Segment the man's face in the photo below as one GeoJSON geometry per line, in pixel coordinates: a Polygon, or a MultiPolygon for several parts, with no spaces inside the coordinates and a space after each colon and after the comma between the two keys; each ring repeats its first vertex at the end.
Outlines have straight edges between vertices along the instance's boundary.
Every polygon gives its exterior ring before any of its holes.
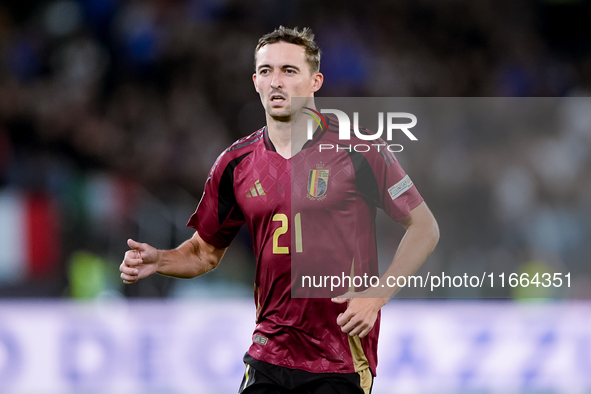
{"type": "Polygon", "coordinates": [[[259,94],[263,105],[268,115],[275,120],[287,122],[291,120],[292,111],[289,98],[296,97],[312,97],[322,84],[322,73],[310,73],[310,69],[306,60],[305,49],[301,46],[284,42],[278,42],[263,46],[258,52],[256,59],[256,71],[253,77],[256,90],[259,94]]]}

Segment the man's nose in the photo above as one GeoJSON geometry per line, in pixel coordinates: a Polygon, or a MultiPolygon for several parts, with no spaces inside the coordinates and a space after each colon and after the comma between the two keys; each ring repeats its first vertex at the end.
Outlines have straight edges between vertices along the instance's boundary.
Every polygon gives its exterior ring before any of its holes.
{"type": "Polygon", "coordinates": [[[280,88],[282,88],[283,84],[282,82],[281,73],[273,73],[273,76],[271,82],[271,87],[275,89],[280,88]]]}

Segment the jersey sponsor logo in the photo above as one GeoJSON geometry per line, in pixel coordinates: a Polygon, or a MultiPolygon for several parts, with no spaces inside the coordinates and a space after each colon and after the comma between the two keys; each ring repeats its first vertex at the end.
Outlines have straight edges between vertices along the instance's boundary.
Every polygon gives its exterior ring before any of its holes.
{"type": "Polygon", "coordinates": [[[268,338],[265,337],[258,334],[257,334],[254,336],[253,343],[257,343],[262,345],[266,345],[268,341],[268,338]]]}
{"type": "Polygon", "coordinates": [[[411,187],[413,186],[413,183],[408,175],[406,175],[403,179],[388,189],[388,191],[393,201],[395,199],[411,187]]]}
{"type": "Polygon", "coordinates": [[[261,185],[260,180],[256,180],[258,181],[255,181],[254,186],[250,188],[250,189],[246,194],[246,198],[248,198],[260,196],[265,195],[265,192],[261,185]]]}
{"type": "Polygon", "coordinates": [[[308,183],[308,197],[313,200],[325,199],[326,195],[328,183],[329,169],[324,169],[324,165],[322,162],[316,165],[316,169],[310,170],[309,174],[308,183]]]}

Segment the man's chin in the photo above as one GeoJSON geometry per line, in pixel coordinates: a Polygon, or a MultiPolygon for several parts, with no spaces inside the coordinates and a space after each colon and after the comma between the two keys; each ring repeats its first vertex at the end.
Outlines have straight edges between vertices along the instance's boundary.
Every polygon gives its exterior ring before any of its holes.
{"type": "Polygon", "coordinates": [[[291,111],[287,111],[283,110],[285,111],[269,111],[269,116],[274,120],[280,122],[290,122],[292,116],[290,112],[291,111]]]}

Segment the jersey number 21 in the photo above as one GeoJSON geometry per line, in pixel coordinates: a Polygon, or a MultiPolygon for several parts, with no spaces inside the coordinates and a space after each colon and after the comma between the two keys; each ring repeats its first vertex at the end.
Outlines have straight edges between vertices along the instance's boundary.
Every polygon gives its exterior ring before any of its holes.
{"type": "MultiPolygon", "coordinates": [[[[273,254],[290,254],[289,247],[285,246],[279,246],[279,237],[283,235],[288,231],[289,227],[289,223],[287,215],[280,213],[273,215],[273,221],[278,221],[282,224],[274,231],[273,236],[273,254]]],[[[294,216],[293,223],[295,231],[295,251],[301,254],[302,250],[302,240],[301,217],[300,213],[298,213],[294,216]]]]}

